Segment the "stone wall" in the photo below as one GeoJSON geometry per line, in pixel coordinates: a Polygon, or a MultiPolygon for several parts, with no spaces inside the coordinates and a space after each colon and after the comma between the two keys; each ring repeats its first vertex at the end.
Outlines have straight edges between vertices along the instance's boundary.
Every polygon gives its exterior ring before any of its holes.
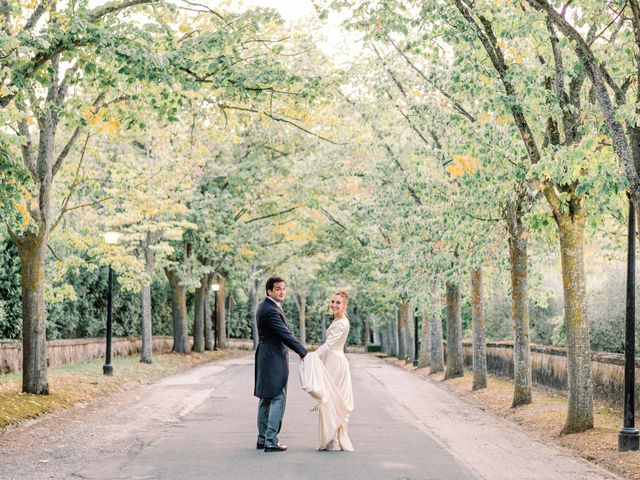
{"type": "MultiPolygon", "coordinates": [[[[67,364],[78,363],[99,358],[104,358],[106,345],[105,338],[88,338],[84,339],[51,340],[47,342],[47,363],[49,367],[56,367],[67,364]]],[[[22,370],[22,342],[1,340],[0,345],[0,373],[8,373],[22,370]]],[[[139,354],[141,346],[140,337],[118,337],[112,339],[112,357],[139,354]]],[[[173,338],[169,336],[153,336],[153,351],[160,353],[172,351],[173,338]]]]}
{"type": "MultiPolygon", "coordinates": [[[[593,352],[591,365],[592,377],[595,399],[617,409],[621,409],[623,405],[624,391],[624,355],[620,354],[593,352]]],[[[565,348],[531,345],[532,377],[535,384],[551,388],[563,392],[567,392],[567,365],[566,352],[565,348]]],[[[513,347],[511,342],[487,342],[487,365],[489,373],[500,377],[513,378],[513,347]]],[[[640,359],[636,359],[636,410],[640,409],[640,359]]],[[[471,342],[464,342],[465,365],[472,366],[472,349],[471,342]]]]}
{"type": "MultiPolygon", "coordinates": [[[[105,338],[89,338],[85,339],[52,340],[47,342],[48,367],[56,367],[63,365],[83,362],[94,359],[105,357],[105,338]]],[[[18,341],[0,340],[0,374],[5,374],[22,370],[22,342],[18,341]]],[[[141,345],[140,337],[118,337],[112,339],[112,357],[136,355],[140,353],[141,345]]],[[[153,336],[153,351],[157,353],[163,353],[172,351],[173,340],[172,336],[153,336]]],[[[252,340],[229,339],[229,348],[252,350],[253,346],[252,340]]],[[[350,353],[364,353],[364,347],[358,346],[347,346],[346,351],[350,353]]],[[[320,345],[308,345],[311,351],[320,345]]]]}

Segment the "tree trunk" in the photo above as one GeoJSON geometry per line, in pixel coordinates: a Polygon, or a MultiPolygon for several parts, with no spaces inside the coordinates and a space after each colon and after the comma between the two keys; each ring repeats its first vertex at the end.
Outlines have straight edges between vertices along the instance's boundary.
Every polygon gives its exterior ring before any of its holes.
{"type": "Polygon", "coordinates": [[[186,288],[180,284],[179,276],[171,270],[165,269],[165,272],[170,284],[172,293],[173,334],[174,342],[172,351],[179,353],[189,353],[188,328],[187,319],[186,296],[186,288]]]}
{"type": "Polygon", "coordinates": [[[17,243],[21,261],[21,272],[23,331],[23,373],[22,392],[39,395],[49,395],[47,372],[46,328],[46,309],[44,297],[45,273],[44,265],[47,240],[47,236],[43,237],[35,234],[28,234],[17,243]]]}
{"type": "Polygon", "coordinates": [[[390,355],[390,342],[388,334],[388,326],[384,325],[383,329],[380,332],[380,341],[381,351],[386,355],[390,355]]]}
{"type": "Polygon", "coordinates": [[[204,346],[206,351],[212,351],[214,347],[213,338],[212,320],[211,297],[211,286],[213,278],[213,274],[209,274],[204,277],[206,277],[206,281],[204,285],[205,292],[204,293],[204,346]]]}
{"type": "Polygon", "coordinates": [[[193,351],[198,352],[204,352],[205,348],[204,328],[205,310],[205,292],[206,288],[205,285],[207,281],[207,275],[204,275],[201,280],[200,287],[196,289],[195,293],[194,312],[194,338],[193,351]]]}
{"type": "Polygon", "coordinates": [[[153,347],[152,332],[152,308],[151,281],[155,266],[155,255],[150,246],[151,235],[147,232],[147,243],[144,248],[145,264],[145,271],[147,278],[142,288],[141,295],[142,324],[141,327],[141,354],[140,363],[152,364],[152,351],[153,347]]]}
{"type": "Polygon", "coordinates": [[[297,293],[298,300],[299,324],[299,340],[301,344],[306,345],[306,312],[307,300],[306,291],[302,290],[297,293]]]}
{"type": "Polygon", "coordinates": [[[18,249],[21,261],[21,291],[23,326],[23,375],[22,390],[26,393],[44,395],[49,393],[47,373],[46,324],[46,307],[44,294],[45,278],[45,258],[50,232],[56,227],[58,220],[51,219],[51,208],[53,193],[53,180],[56,173],[63,163],[69,150],[74,144],[73,135],[67,145],[66,154],[64,149],[54,158],[57,126],[68,89],[68,84],[64,79],[60,82],[60,54],[53,54],[47,68],[52,74],[43,109],[34,114],[37,118],[39,136],[36,153],[26,118],[19,122],[18,129],[24,141],[21,147],[24,164],[33,181],[33,198],[26,205],[31,217],[30,228],[20,235],[9,232],[18,249]]]}
{"type": "Polygon", "coordinates": [[[531,386],[532,382],[532,374],[530,352],[528,282],[528,242],[520,214],[512,213],[509,219],[509,236],[508,240],[510,260],[512,295],[512,324],[514,348],[514,394],[512,402],[512,407],[528,404],[532,402],[531,386]]]}
{"type": "Polygon", "coordinates": [[[258,343],[257,315],[258,306],[259,302],[259,290],[260,284],[258,279],[251,279],[250,297],[251,307],[252,323],[252,327],[253,349],[257,349],[258,343]]]}
{"type": "Polygon", "coordinates": [[[471,281],[472,328],[473,344],[473,381],[472,390],[478,390],[487,387],[487,381],[486,341],[484,321],[483,286],[483,275],[482,268],[472,269],[470,273],[471,281]]]}
{"type": "Polygon", "coordinates": [[[561,216],[557,216],[560,233],[560,242],[564,299],[567,357],[569,395],[567,420],[562,432],[566,434],[584,431],[593,427],[593,394],[591,378],[591,356],[586,298],[586,286],[583,255],[584,247],[584,233],[586,217],[583,211],[584,206],[579,209],[574,207],[572,217],[569,212],[561,216]]]}
{"type": "Polygon", "coordinates": [[[446,284],[446,301],[447,323],[447,351],[445,380],[453,378],[464,376],[463,363],[463,353],[461,327],[461,305],[460,286],[448,281],[446,284]]]}
{"type": "Polygon", "coordinates": [[[363,318],[364,324],[364,333],[363,344],[366,350],[366,348],[370,343],[371,332],[371,328],[369,319],[368,315],[363,318]]]}
{"type": "Polygon", "coordinates": [[[390,355],[398,357],[399,355],[399,350],[398,327],[397,328],[398,320],[398,310],[397,308],[388,325],[388,335],[390,342],[390,355]]]}
{"type": "Polygon", "coordinates": [[[226,336],[225,295],[225,291],[226,277],[223,275],[219,275],[218,282],[220,287],[216,294],[216,304],[217,308],[216,317],[216,334],[217,344],[219,348],[226,348],[228,344],[226,336]]]}
{"type": "Polygon", "coordinates": [[[429,366],[430,346],[430,321],[426,308],[423,307],[421,311],[422,315],[421,337],[420,348],[418,363],[418,368],[425,368],[429,366]]]}
{"type": "Polygon", "coordinates": [[[440,288],[438,282],[434,282],[432,286],[432,303],[429,328],[430,334],[430,340],[429,344],[430,348],[430,369],[429,374],[434,374],[444,370],[444,359],[443,338],[441,312],[440,295],[440,288]]]}
{"type": "Polygon", "coordinates": [[[377,317],[369,317],[373,319],[371,322],[372,328],[373,343],[377,345],[381,344],[381,338],[379,326],[379,321],[377,317]]]}
{"type": "Polygon", "coordinates": [[[410,334],[410,314],[411,306],[409,301],[402,299],[400,305],[397,327],[398,341],[398,358],[405,361],[410,360],[411,353],[412,349],[410,343],[411,339],[410,334]]]}

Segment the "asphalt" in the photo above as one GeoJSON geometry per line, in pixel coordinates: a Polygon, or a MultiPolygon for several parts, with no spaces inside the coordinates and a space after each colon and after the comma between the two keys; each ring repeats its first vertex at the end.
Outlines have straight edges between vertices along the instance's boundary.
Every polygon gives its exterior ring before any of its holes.
{"type": "Polygon", "coordinates": [[[287,407],[280,439],[290,447],[284,453],[266,453],[255,448],[257,399],[253,397],[253,355],[248,355],[202,366],[165,379],[159,383],[114,396],[110,399],[48,417],[0,435],[0,478],[149,479],[394,479],[454,480],[475,479],[564,479],[589,480],[618,478],[554,445],[549,445],[513,424],[456,397],[434,382],[415,375],[370,355],[349,354],[353,380],[355,408],[349,426],[355,452],[316,452],[317,419],[313,400],[300,389],[297,374],[297,357],[293,353],[287,407]]]}

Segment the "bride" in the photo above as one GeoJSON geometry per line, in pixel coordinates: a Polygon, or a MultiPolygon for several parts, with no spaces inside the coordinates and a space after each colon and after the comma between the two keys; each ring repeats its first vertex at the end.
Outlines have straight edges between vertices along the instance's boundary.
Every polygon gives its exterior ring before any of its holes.
{"type": "Polygon", "coordinates": [[[350,414],[353,409],[353,395],[349,365],[344,350],[350,327],[346,313],[348,302],[348,293],[343,291],[338,291],[332,297],[330,306],[334,319],[326,332],[325,341],[316,351],[308,354],[300,364],[301,387],[319,402],[318,450],[343,451],[353,451],[353,447],[349,438],[347,429],[350,414]]]}

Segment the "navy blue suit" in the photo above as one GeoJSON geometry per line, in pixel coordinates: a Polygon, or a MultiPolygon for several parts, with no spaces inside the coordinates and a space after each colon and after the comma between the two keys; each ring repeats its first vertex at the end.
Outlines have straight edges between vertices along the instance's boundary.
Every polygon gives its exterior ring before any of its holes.
{"type": "Polygon", "coordinates": [[[305,347],[295,338],[291,332],[285,315],[275,302],[267,298],[259,305],[257,313],[257,325],[259,341],[255,356],[255,379],[254,396],[261,398],[271,398],[278,394],[287,384],[289,370],[288,361],[288,348],[293,349],[302,359],[307,353],[305,347]]]}
{"type": "Polygon", "coordinates": [[[280,307],[268,297],[260,304],[257,314],[257,325],[259,341],[255,356],[255,376],[254,395],[260,398],[257,417],[258,435],[257,442],[258,446],[273,447],[278,445],[278,434],[280,430],[286,404],[286,387],[289,373],[288,358],[288,348],[290,348],[303,358],[307,353],[306,349],[291,333],[286,317],[280,307]]]}

